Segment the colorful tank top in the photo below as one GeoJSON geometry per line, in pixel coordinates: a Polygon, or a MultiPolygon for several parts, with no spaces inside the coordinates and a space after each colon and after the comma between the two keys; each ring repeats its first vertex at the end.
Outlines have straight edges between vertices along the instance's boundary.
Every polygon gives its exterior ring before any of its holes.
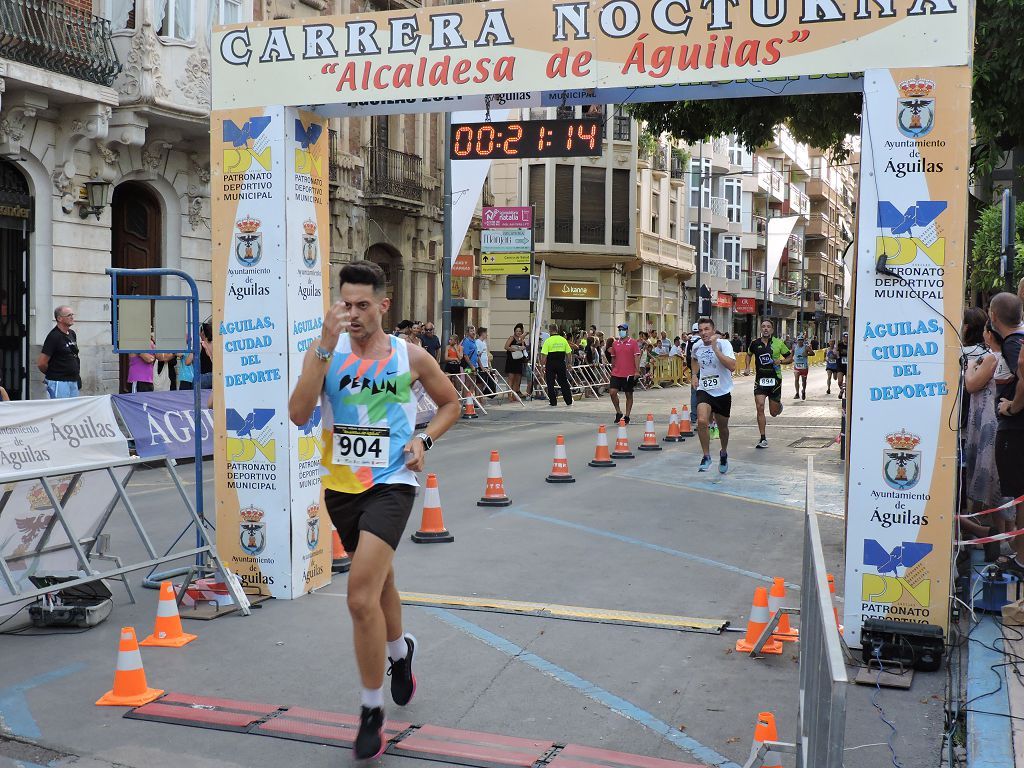
{"type": "Polygon", "coordinates": [[[378,484],[418,485],[415,473],[405,467],[404,447],[414,433],[416,418],[416,399],[411,387],[411,375],[407,343],[397,337],[388,335],[392,352],[383,360],[364,360],[353,353],[348,333],[340,337],[326,374],[321,400],[324,430],[323,434],[324,448],[321,461],[324,471],[322,482],[324,488],[345,493],[361,493],[378,484]]]}

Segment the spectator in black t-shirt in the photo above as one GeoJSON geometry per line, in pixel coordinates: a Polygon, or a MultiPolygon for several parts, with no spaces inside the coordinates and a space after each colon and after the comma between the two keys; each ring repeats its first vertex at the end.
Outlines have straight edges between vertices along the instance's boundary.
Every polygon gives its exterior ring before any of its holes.
{"type": "Polygon", "coordinates": [[[59,306],[54,311],[56,324],[46,337],[37,361],[37,366],[44,376],[49,399],[69,398],[78,396],[81,384],[79,352],[76,333],[71,327],[74,323],[74,313],[69,306],[59,306]]]}
{"type": "Polygon", "coordinates": [[[435,333],[435,327],[433,322],[428,322],[424,324],[424,331],[420,336],[420,340],[423,347],[430,355],[440,362],[440,357],[441,343],[439,338],[435,333]]]}
{"type": "Polygon", "coordinates": [[[199,386],[202,389],[212,389],[213,385],[212,368],[212,322],[205,322],[200,327],[200,340],[201,348],[200,353],[199,386]]]}

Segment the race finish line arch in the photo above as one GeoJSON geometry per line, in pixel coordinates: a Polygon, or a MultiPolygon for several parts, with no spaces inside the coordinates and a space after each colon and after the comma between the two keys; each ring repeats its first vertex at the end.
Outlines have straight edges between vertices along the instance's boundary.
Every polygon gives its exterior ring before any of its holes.
{"type": "Polygon", "coordinates": [[[942,317],[957,325],[963,308],[974,4],[966,0],[597,0],[586,2],[517,0],[253,23],[214,29],[211,126],[218,547],[224,560],[250,584],[278,597],[297,597],[329,580],[329,527],[319,505],[320,409],[304,428],[289,425],[285,406],[306,349],[317,337],[328,298],[329,216],[327,194],[326,117],[456,110],[496,101],[506,108],[572,103],[612,103],[864,90],[854,309],[845,617],[848,639],[857,646],[862,619],[877,616],[947,626],[955,503],[957,436],[947,418],[957,402],[960,347],[942,317]]]}

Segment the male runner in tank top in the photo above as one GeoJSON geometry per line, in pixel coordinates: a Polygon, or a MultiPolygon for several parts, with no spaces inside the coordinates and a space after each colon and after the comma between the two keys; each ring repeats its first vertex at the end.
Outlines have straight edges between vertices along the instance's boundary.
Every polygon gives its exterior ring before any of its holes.
{"type": "Polygon", "coordinates": [[[423,470],[425,451],[457,421],[460,411],[457,392],[428,351],[382,331],[381,320],[391,301],[385,294],[385,277],[380,267],[366,260],[348,264],[340,272],[341,299],[326,314],[319,344],[311,346],[304,359],[302,373],[289,401],[289,416],[295,425],[307,424],[319,399],[324,423],[322,460],[326,508],[352,561],[347,582],[347,604],[352,620],[356,658],[363,687],[360,725],[354,748],[356,759],[376,758],[384,750],[383,688],[386,658],[390,659],[391,695],[397,706],[407,705],[416,690],[416,678],[411,671],[416,639],[403,631],[400,598],[395,586],[393,558],[411,512],[418,482],[415,473],[423,470]],[[416,398],[411,386],[418,380],[437,405],[436,415],[424,430],[415,434],[416,398]]]}
{"type": "Polygon", "coordinates": [[[781,365],[790,363],[793,359],[792,352],[783,340],[773,335],[774,325],[770,320],[764,320],[760,325],[761,337],[750,342],[743,375],[748,375],[753,362],[755,371],[754,394],[757,413],[757,421],[760,432],[760,440],[755,447],[761,449],[767,448],[765,405],[767,399],[772,418],[779,416],[784,409],[781,401],[782,391],[781,365]]]}
{"type": "Polygon", "coordinates": [[[697,382],[697,410],[698,434],[703,453],[699,468],[700,473],[706,471],[712,464],[710,453],[710,422],[713,414],[718,427],[721,445],[719,471],[724,475],[728,470],[729,417],[731,413],[731,394],[733,386],[733,373],[736,368],[735,354],[729,341],[722,339],[716,331],[714,321],[709,318],[701,318],[699,322],[700,339],[694,343],[692,350],[692,360],[695,368],[694,375],[697,382]]]}

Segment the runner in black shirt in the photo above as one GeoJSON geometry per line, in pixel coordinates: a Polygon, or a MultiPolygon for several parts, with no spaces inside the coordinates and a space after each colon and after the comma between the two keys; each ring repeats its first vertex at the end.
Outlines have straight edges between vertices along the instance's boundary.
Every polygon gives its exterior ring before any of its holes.
{"type": "Polygon", "coordinates": [[[54,399],[68,398],[78,396],[81,384],[80,377],[80,360],[76,334],[71,327],[74,323],[74,313],[69,306],[59,306],[54,311],[56,324],[46,337],[37,361],[37,367],[43,373],[49,398],[54,399]]]}
{"type": "Polygon", "coordinates": [[[837,352],[837,381],[839,388],[839,393],[838,398],[842,400],[845,395],[845,379],[848,368],[849,334],[844,331],[841,336],[841,340],[836,344],[837,352]]]}
{"type": "Polygon", "coordinates": [[[755,380],[754,393],[757,410],[757,420],[760,431],[760,441],[756,444],[756,448],[767,448],[765,406],[765,400],[769,400],[769,410],[773,418],[781,414],[783,409],[781,398],[781,364],[791,362],[793,358],[791,350],[781,339],[773,336],[774,327],[772,321],[764,320],[760,326],[761,336],[751,342],[747,351],[747,358],[744,368],[744,375],[748,375],[753,361],[755,372],[755,380]]]}

